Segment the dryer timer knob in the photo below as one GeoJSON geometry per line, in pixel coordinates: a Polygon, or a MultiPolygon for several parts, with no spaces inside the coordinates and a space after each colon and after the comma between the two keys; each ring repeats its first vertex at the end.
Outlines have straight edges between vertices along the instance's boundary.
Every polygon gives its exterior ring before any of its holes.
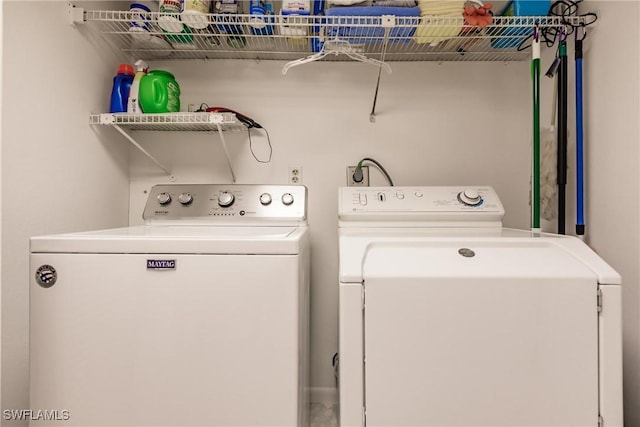
{"type": "Polygon", "coordinates": [[[476,190],[472,189],[466,189],[459,193],[457,199],[463,204],[469,206],[478,206],[482,203],[483,199],[476,190]]]}

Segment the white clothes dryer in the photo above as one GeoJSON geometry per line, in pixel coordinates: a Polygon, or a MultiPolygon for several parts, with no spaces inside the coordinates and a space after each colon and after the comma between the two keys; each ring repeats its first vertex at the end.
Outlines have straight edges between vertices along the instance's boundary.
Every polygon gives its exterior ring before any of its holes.
{"type": "Polygon", "coordinates": [[[198,185],[159,185],[152,188],[144,211],[145,225],[91,232],[34,237],[30,241],[30,407],[34,410],[66,411],[32,420],[31,425],[100,426],[308,426],[309,422],[308,399],[309,376],[309,234],[307,224],[307,190],[302,186],[198,185]]]}
{"type": "Polygon", "coordinates": [[[583,242],[573,237],[502,228],[503,207],[492,187],[475,187],[413,187],[341,188],[339,192],[339,381],[341,426],[622,426],[622,374],[621,277],[583,242]]]}

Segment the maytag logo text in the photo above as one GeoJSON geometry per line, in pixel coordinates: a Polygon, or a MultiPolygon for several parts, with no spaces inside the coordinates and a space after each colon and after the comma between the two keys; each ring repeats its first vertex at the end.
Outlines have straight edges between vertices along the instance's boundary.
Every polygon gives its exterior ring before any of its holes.
{"type": "Polygon", "coordinates": [[[160,270],[175,270],[176,266],[176,260],[171,260],[151,259],[147,259],[147,269],[160,270]]]}

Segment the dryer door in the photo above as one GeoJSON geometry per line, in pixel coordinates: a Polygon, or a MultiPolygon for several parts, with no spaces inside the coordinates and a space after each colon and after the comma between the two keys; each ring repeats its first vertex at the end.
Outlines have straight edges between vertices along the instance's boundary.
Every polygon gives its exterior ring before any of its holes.
{"type": "Polygon", "coordinates": [[[365,403],[366,426],[598,426],[598,376],[597,283],[595,275],[571,255],[558,248],[543,244],[519,244],[442,242],[418,244],[411,247],[375,246],[369,251],[363,266],[365,293],[365,403]]]}

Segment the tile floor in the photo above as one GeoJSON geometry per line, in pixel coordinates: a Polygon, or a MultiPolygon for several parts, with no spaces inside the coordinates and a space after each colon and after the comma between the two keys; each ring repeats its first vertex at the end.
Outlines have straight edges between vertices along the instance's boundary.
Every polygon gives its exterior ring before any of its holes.
{"type": "Polygon", "coordinates": [[[310,411],[310,427],[338,427],[337,405],[333,404],[316,403],[312,403],[310,411]]]}

